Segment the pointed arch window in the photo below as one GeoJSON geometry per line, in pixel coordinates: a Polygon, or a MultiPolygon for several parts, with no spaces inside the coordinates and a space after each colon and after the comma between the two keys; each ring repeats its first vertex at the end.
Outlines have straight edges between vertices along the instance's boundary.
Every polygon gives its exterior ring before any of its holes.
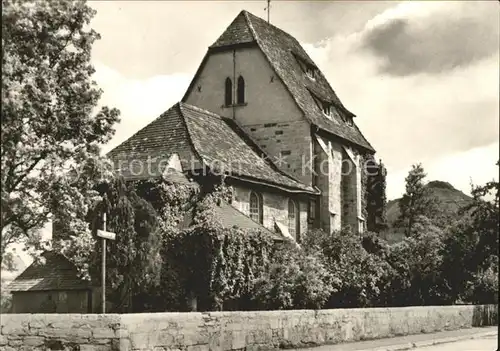
{"type": "Polygon", "coordinates": [[[300,222],[299,209],[296,202],[291,199],[289,199],[288,204],[288,229],[291,236],[294,237],[297,242],[300,242],[300,222]]]}
{"type": "Polygon", "coordinates": [[[263,222],[263,204],[261,195],[256,193],[252,191],[250,194],[250,218],[257,222],[262,224],[263,222]]]}
{"type": "Polygon", "coordinates": [[[245,102],[245,82],[243,77],[241,76],[239,76],[237,83],[237,103],[240,104],[244,104],[245,102]]]}
{"type": "Polygon", "coordinates": [[[225,81],[225,96],[224,100],[225,106],[229,106],[232,105],[232,82],[230,78],[228,76],[225,81]]]}

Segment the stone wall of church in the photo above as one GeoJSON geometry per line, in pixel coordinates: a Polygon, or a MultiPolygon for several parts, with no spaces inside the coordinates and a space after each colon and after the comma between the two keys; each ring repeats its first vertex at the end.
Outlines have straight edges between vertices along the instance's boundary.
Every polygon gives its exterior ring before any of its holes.
{"type": "Polygon", "coordinates": [[[201,71],[193,84],[193,88],[186,98],[186,102],[235,120],[272,159],[279,167],[307,184],[311,184],[311,173],[307,166],[312,154],[310,127],[289,92],[274,71],[260,49],[255,47],[211,53],[201,71]],[[241,75],[245,81],[245,102],[241,104],[234,104],[230,106],[224,106],[225,79],[230,77],[233,83],[233,99],[236,103],[236,82],[241,75]]]}
{"type": "Polygon", "coordinates": [[[281,122],[249,125],[244,127],[246,131],[253,139],[270,157],[273,162],[284,171],[288,173],[304,183],[310,185],[312,181],[312,167],[311,163],[312,151],[312,143],[310,131],[310,125],[305,121],[293,121],[289,122],[281,122]]]}
{"type": "MultiPolygon", "coordinates": [[[[248,216],[250,215],[250,195],[251,191],[259,192],[263,200],[263,226],[274,232],[275,230],[275,221],[281,223],[285,226],[288,226],[288,201],[290,197],[283,193],[265,192],[254,190],[240,186],[233,186],[234,194],[232,205],[241,212],[248,216]]],[[[302,199],[292,197],[299,207],[300,219],[300,233],[305,234],[308,228],[307,224],[308,216],[308,203],[302,199]]]]}

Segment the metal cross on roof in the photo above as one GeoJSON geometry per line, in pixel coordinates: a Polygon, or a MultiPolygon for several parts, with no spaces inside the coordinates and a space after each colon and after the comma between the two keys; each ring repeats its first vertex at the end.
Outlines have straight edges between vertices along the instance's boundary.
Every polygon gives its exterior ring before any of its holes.
{"type": "Polygon", "coordinates": [[[272,0],[267,0],[267,7],[263,10],[267,10],[267,21],[269,24],[270,20],[270,1],[272,0]]]}

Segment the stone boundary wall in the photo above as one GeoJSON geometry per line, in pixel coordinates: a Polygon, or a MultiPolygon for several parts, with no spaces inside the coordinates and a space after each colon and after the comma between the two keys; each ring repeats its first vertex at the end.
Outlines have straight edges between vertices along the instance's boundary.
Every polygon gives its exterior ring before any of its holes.
{"type": "Polygon", "coordinates": [[[440,306],[385,308],[241,312],[209,312],[173,313],[85,315],[71,314],[5,314],[1,316],[0,350],[55,350],[88,351],[121,350],[125,351],[146,350],[162,351],[171,350],[203,351],[214,350],[263,350],[311,346],[441,331],[498,324],[498,305],[462,306],[440,306]]]}

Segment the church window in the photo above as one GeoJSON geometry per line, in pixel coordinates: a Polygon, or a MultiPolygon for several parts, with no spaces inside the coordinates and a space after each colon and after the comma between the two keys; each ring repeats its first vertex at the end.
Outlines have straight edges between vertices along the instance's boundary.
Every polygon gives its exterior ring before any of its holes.
{"type": "Polygon", "coordinates": [[[228,76],[225,81],[225,101],[224,99],[225,106],[231,106],[232,104],[232,82],[230,78],[228,76]]]}
{"type": "Polygon", "coordinates": [[[250,218],[257,222],[262,224],[263,222],[263,210],[262,197],[258,194],[252,191],[250,194],[250,218]]]}
{"type": "Polygon", "coordinates": [[[298,206],[297,205],[293,200],[289,199],[288,204],[288,229],[291,236],[295,238],[298,243],[300,240],[300,227],[298,206]]]}
{"type": "Polygon", "coordinates": [[[245,82],[243,77],[241,76],[239,76],[237,83],[237,103],[240,104],[244,104],[245,102],[245,82]]]}

